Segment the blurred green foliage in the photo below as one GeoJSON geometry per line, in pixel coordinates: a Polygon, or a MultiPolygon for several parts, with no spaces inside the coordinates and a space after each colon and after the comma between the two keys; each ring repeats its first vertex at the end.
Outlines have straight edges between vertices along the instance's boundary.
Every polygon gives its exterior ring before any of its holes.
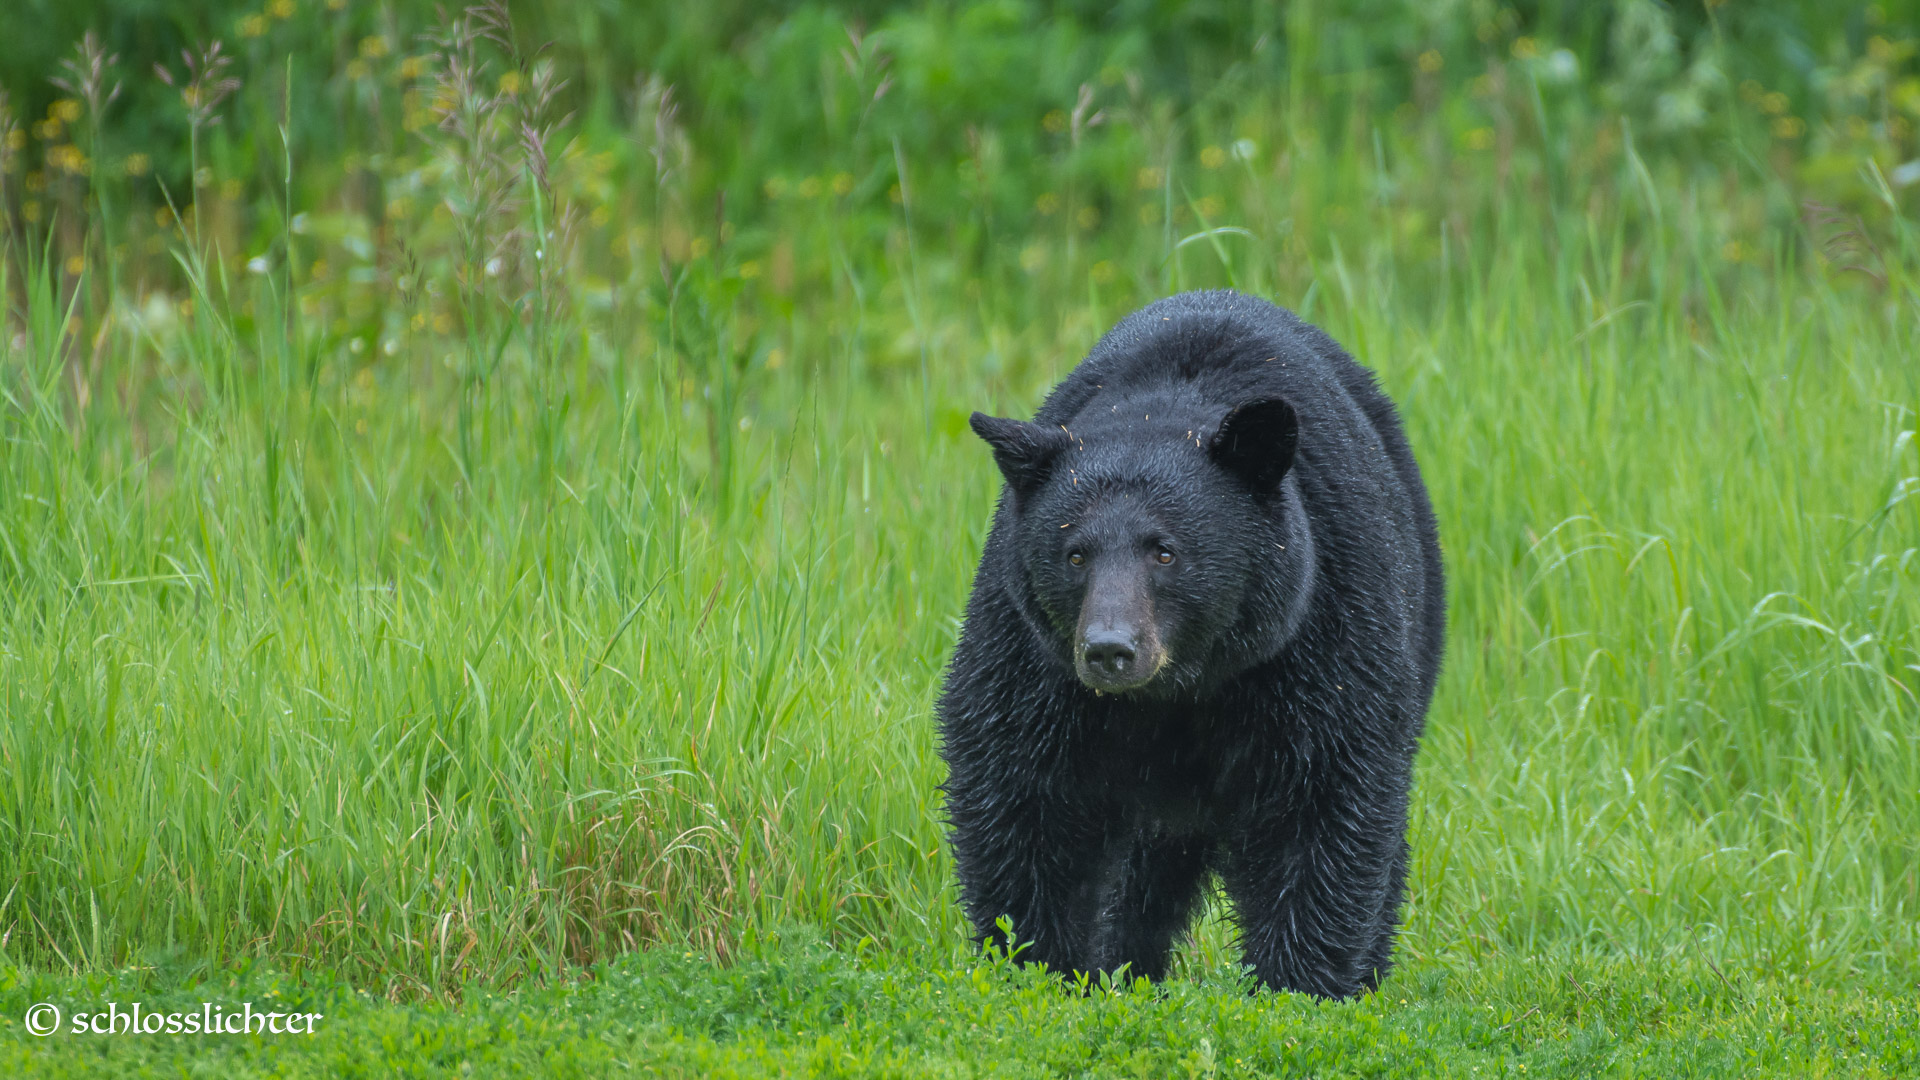
{"type": "MultiPolygon", "coordinates": [[[[1909,4],[1832,8],[1804,0],[1695,4],[1370,0],[1355,4],[1226,0],[1198,4],[969,2],[910,5],[617,4],[604,2],[513,5],[509,27],[477,51],[497,154],[511,157],[519,122],[537,119],[560,193],[594,214],[582,257],[605,274],[628,239],[657,238],[677,263],[696,244],[744,228],[736,255],[790,265],[770,241],[779,198],[828,194],[877,237],[905,205],[910,230],[944,236],[975,270],[1013,269],[1025,255],[1010,242],[1053,220],[1081,223],[1091,265],[1115,215],[1135,217],[1149,236],[1226,204],[1206,173],[1270,173],[1283,184],[1324,155],[1370,158],[1384,171],[1372,197],[1456,217],[1476,196],[1514,192],[1566,208],[1625,163],[1670,162],[1682,176],[1736,183],[1762,202],[1749,224],[1794,227],[1808,204],[1883,247],[1886,196],[1911,207],[1920,177],[1920,14],[1909,4]],[[537,118],[518,91],[539,68],[554,82],[537,118]]],[[[318,211],[292,252],[302,267],[381,266],[373,304],[395,279],[384,255],[400,244],[430,262],[464,150],[448,137],[455,95],[446,78],[448,16],[427,1],[277,0],[238,4],[20,2],[0,43],[0,76],[15,123],[0,155],[0,211],[23,236],[54,231],[57,266],[101,265],[140,293],[183,286],[165,246],[169,229],[186,222],[237,266],[283,239],[286,206],[318,211]],[[189,57],[219,42],[238,90],[195,136],[180,89],[189,57]],[[102,209],[126,228],[87,231],[82,224],[102,209]],[[97,33],[91,88],[81,39],[97,33]]]]}
{"type": "MultiPolygon", "coordinates": [[[[1323,120],[1342,116],[1341,97],[1363,98],[1382,114],[1401,101],[1431,106],[1487,77],[1530,80],[1543,110],[1570,96],[1623,117],[1644,133],[1695,145],[1727,137],[1732,103],[1781,94],[1769,115],[1796,118],[1808,132],[1858,116],[1872,123],[1920,120],[1920,92],[1910,46],[1920,19],[1910,3],[1828,5],[1807,0],[1662,4],[1653,0],[1493,2],[1211,0],[1202,3],[987,0],[922,4],[619,3],[611,0],[511,4],[519,48],[542,51],[572,78],[563,103],[583,125],[617,128],[636,122],[637,82],[652,78],[671,86],[703,167],[738,198],[771,171],[812,171],[845,159],[849,141],[877,162],[876,132],[901,140],[911,160],[962,161],[985,130],[1013,170],[1048,148],[1036,121],[1074,103],[1078,87],[1217,119],[1253,98],[1312,83],[1330,98],[1323,120]],[[884,45],[848,46],[847,29],[884,39],[884,45]],[[836,71],[843,50],[858,63],[836,71]]],[[[218,158],[243,176],[249,159],[278,155],[274,102],[291,79],[293,155],[302,162],[336,160],[351,151],[404,152],[413,126],[392,74],[407,58],[431,53],[443,6],[426,0],[266,0],[184,3],[177,0],[14,0],[0,44],[0,80],[30,132],[25,163],[44,165],[60,134],[40,131],[66,94],[48,80],[85,32],[97,31],[125,89],[101,123],[109,172],[140,152],[179,190],[184,190],[186,122],[174,93],[152,76],[156,63],[178,68],[181,51],[221,39],[242,59],[241,77],[275,87],[225,123],[218,158]]]]}

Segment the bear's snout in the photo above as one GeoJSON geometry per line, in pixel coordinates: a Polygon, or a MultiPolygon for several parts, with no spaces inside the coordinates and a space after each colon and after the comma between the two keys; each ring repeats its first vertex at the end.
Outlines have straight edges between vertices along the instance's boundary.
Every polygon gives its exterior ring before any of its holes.
{"type": "Polygon", "coordinates": [[[1140,688],[1158,675],[1167,658],[1156,617],[1153,586],[1148,573],[1138,560],[1112,553],[1095,557],[1076,628],[1074,655],[1076,674],[1082,683],[1097,692],[1118,693],[1140,688]]]}
{"type": "MultiPolygon", "coordinates": [[[[1106,612],[1091,612],[1083,619],[1075,651],[1076,673],[1083,684],[1097,692],[1118,693],[1136,689],[1151,681],[1164,665],[1166,657],[1150,617],[1143,621],[1129,618],[1110,610],[1106,612]]],[[[1096,603],[1092,607],[1107,607],[1096,603]]]]}

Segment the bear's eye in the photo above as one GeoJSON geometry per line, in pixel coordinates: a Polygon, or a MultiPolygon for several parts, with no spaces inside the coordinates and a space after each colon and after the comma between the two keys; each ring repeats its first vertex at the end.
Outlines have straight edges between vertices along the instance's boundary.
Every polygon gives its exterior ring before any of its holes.
{"type": "Polygon", "coordinates": [[[1076,549],[1068,552],[1068,561],[1075,566],[1081,566],[1084,562],[1084,556],[1082,552],[1076,549]]]}
{"type": "Polygon", "coordinates": [[[1170,550],[1163,546],[1158,549],[1156,555],[1157,562],[1162,565],[1168,565],[1173,563],[1175,556],[1170,550]]]}

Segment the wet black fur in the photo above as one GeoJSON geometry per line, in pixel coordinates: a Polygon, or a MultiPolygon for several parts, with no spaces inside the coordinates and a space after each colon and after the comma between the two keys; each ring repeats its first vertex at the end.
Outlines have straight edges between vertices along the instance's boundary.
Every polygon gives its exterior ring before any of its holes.
{"type": "Polygon", "coordinates": [[[1322,332],[1274,305],[1226,290],[1175,295],[1130,316],[1110,331],[1019,432],[978,417],[1011,483],[1000,499],[938,709],[952,845],[964,906],[980,939],[999,940],[996,919],[1009,916],[1026,958],[1058,971],[1115,971],[1158,979],[1216,871],[1234,907],[1246,963],[1264,986],[1338,998],[1370,989],[1388,971],[1404,888],[1410,769],[1442,657],[1445,610],[1439,545],[1429,501],[1393,407],[1370,375],[1322,332]],[[1154,604],[1170,625],[1168,667],[1140,691],[1096,696],[1073,669],[1075,582],[1063,556],[1078,519],[1118,502],[1180,546],[1179,572],[1160,583],[1154,604]],[[1241,406],[1252,410],[1222,436],[1223,420],[1241,406]]]}

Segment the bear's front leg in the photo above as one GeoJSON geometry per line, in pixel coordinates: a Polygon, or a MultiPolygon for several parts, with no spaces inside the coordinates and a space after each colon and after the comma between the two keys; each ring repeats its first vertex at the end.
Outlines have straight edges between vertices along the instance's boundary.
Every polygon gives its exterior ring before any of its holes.
{"type": "Polygon", "coordinates": [[[1189,927],[1201,900],[1207,872],[1208,840],[1199,836],[1169,836],[1151,834],[1122,838],[1119,852],[1114,856],[1113,885],[1107,890],[1098,933],[1092,947],[1092,960],[1102,972],[1115,972],[1125,966],[1128,977],[1157,981],[1165,977],[1173,942],[1189,927]]]}
{"type": "Polygon", "coordinates": [[[976,941],[1009,947],[997,924],[1002,917],[1010,919],[1016,941],[1026,946],[1016,957],[1022,962],[1038,962],[1061,974],[1094,970],[1090,950],[1100,897],[1105,838],[1101,817],[1064,800],[1031,793],[1018,797],[984,797],[964,784],[950,783],[948,809],[952,850],[961,887],[962,905],[974,927],[976,941]]]}
{"type": "Polygon", "coordinates": [[[1246,964],[1264,986],[1336,999],[1371,990],[1387,971],[1403,885],[1395,864],[1404,856],[1405,791],[1382,791],[1353,782],[1323,787],[1245,825],[1230,842],[1222,878],[1236,911],[1246,964]]]}

